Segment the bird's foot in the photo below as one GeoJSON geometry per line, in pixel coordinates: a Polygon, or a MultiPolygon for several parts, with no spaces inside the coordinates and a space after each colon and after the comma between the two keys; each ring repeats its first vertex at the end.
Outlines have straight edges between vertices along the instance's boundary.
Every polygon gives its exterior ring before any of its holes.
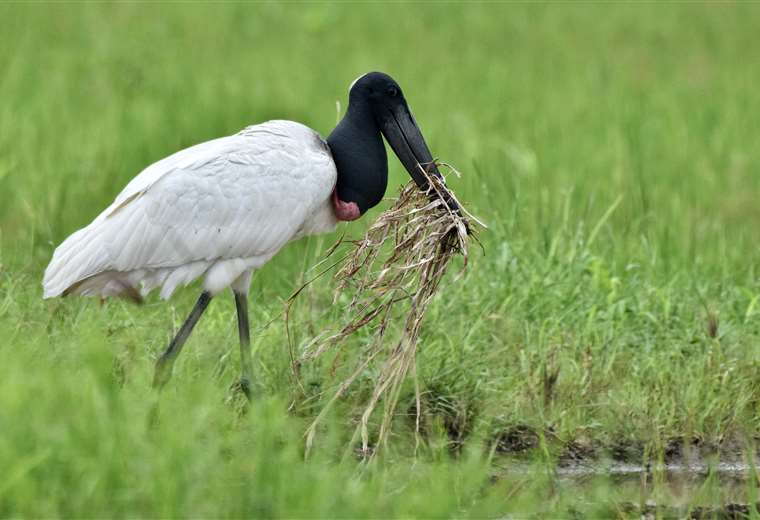
{"type": "Polygon", "coordinates": [[[246,377],[242,377],[235,386],[237,390],[243,393],[250,403],[252,394],[251,387],[250,379],[246,377]]]}
{"type": "Polygon", "coordinates": [[[171,378],[173,369],[173,363],[162,356],[158,360],[155,365],[153,382],[152,384],[154,389],[161,390],[171,378]]]}
{"type": "Polygon", "coordinates": [[[246,377],[241,377],[238,381],[233,384],[230,389],[233,395],[242,395],[246,397],[246,401],[250,403],[252,396],[251,386],[250,379],[246,377]]]}

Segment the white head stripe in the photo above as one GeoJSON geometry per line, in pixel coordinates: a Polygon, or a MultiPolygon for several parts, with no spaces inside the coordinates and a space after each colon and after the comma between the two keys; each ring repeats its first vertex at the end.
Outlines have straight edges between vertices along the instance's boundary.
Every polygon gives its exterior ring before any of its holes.
{"type": "Polygon", "coordinates": [[[354,85],[362,78],[368,74],[369,73],[365,73],[356,78],[350,85],[349,88],[349,92],[350,92],[354,85]]]}

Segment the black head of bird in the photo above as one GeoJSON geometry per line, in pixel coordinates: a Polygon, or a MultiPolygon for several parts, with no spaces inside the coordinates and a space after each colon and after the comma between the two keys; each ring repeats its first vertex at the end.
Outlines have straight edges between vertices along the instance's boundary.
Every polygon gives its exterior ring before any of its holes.
{"type": "MultiPolygon", "coordinates": [[[[336,214],[342,220],[355,220],[381,201],[387,188],[388,172],[387,157],[382,139],[383,136],[417,185],[424,190],[428,190],[428,182],[423,169],[430,175],[441,176],[431,153],[398,83],[388,75],[381,72],[370,72],[357,79],[350,87],[348,108],[346,114],[327,139],[338,171],[337,182],[333,198],[336,214]]],[[[457,208],[455,201],[447,194],[443,195],[452,210],[457,208]]]]}

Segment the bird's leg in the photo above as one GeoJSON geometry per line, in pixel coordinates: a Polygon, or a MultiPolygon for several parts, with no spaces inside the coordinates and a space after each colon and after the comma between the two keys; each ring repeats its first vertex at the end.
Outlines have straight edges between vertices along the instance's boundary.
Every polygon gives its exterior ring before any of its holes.
{"type": "Polygon", "coordinates": [[[247,295],[238,291],[234,291],[235,300],[237,312],[238,326],[240,345],[241,369],[241,376],[239,384],[239,388],[250,401],[251,398],[252,360],[250,342],[250,335],[248,315],[248,306],[247,295]]]}
{"type": "Polygon", "coordinates": [[[209,292],[203,291],[195,305],[180,329],[167,348],[156,363],[153,384],[154,388],[161,389],[168,381],[171,377],[174,363],[195,325],[198,321],[207,307],[212,297],[209,292]]]}

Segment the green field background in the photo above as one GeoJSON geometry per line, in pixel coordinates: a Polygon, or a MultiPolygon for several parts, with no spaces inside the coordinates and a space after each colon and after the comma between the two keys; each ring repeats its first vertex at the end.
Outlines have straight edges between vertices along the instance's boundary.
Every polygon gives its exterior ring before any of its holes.
{"type": "MultiPolygon", "coordinates": [[[[0,517],[483,516],[559,514],[578,509],[604,515],[626,514],[616,505],[631,498],[605,481],[576,491],[555,487],[550,472],[572,446],[602,454],[624,449],[640,462],[657,459],[672,442],[731,443],[750,454],[760,431],[760,201],[760,56],[758,3],[525,4],[521,3],[125,3],[3,3],[0,13],[0,517]],[[318,435],[313,457],[304,462],[303,431],[334,391],[364,343],[361,333],[328,359],[302,367],[300,387],[294,382],[282,316],[284,302],[341,232],[356,236],[379,214],[380,208],[335,233],[291,244],[255,276],[250,298],[257,394],[250,411],[241,415],[224,402],[238,369],[234,303],[225,293],[214,301],[177,364],[174,379],[159,401],[150,388],[152,364],[192,305],[198,286],[181,291],[167,304],[153,295],[144,306],[80,299],[42,301],[40,279],[55,246],[98,214],[136,173],[174,151],[272,118],[299,120],[326,136],[345,109],[349,82],[369,70],[383,70],[399,81],[434,154],[463,172],[448,182],[468,208],[488,225],[462,279],[447,279],[424,324],[417,367],[423,398],[423,434],[414,440],[412,387],[404,395],[389,449],[370,465],[359,463],[350,439],[377,372],[369,370],[340,403],[318,435]],[[504,459],[517,451],[536,472],[515,476],[504,459]],[[529,432],[529,449],[511,445],[529,432]]],[[[306,291],[295,306],[291,329],[296,350],[342,318],[340,305],[332,307],[332,283],[324,277],[306,291]]],[[[388,197],[409,178],[391,154],[388,197]]],[[[725,501],[718,488],[693,498],[694,504],[725,501]]]]}

